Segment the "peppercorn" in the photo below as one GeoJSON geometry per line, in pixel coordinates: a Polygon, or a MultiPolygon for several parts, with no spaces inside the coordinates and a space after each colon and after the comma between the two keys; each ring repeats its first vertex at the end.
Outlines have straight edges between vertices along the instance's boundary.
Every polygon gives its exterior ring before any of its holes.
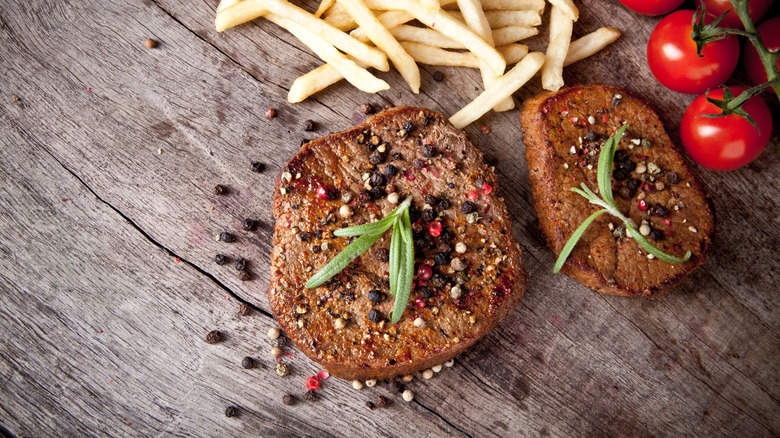
{"type": "Polygon", "coordinates": [[[389,400],[385,397],[384,396],[380,396],[375,399],[374,403],[376,407],[380,408],[384,408],[385,407],[389,404],[389,400]]]}
{"type": "Polygon", "coordinates": [[[437,204],[437,208],[441,211],[443,211],[449,209],[450,205],[450,203],[449,201],[445,199],[441,199],[437,204]]]}
{"type": "Polygon", "coordinates": [[[312,131],[314,128],[314,124],[313,120],[309,119],[305,121],[303,127],[304,131],[312,131]]]}
{"type": "Polygon", "coordinates": [[[318,397],[315,391],[311,390],[308,390],[304,395],[304,400],[311,402],[317,401],[318,397]]]}
{"type": "Polygon", "coordinates": [[[371,200],[371,194],[366,190],[362,190],[358,193],[357,200],[360,203],[365,203],[371,200]]]}
{"type": "Polygon", "coordinates": [[[675,184],[679,182],[679,176],[676,172],[672,171],[667,171],[666,176],[667,182],[671,184],[675,184]]]}
{"type": "Polygon", "coordinates": [[[370,191],[370,195],[372,199],[379,199],[385,196],[386,194],[385,190],[383,188],[379,187],[373,187],[370,191]]]}
{"type": "Polygon", "coordinates": [[[403,128],[408,133],[412,132],[415,128],[415,127],[414,123],[410,120],[406,120],[404,123],[403,128]]]}
{"type": "Polygon", "coordinates": [[[220,331],[214,330],[209,332],[206,336],[205,341],[210,344],[214,344],[219,342],[222,341],[223,337],[222,333],[220,331]]]}
{"type": "Polygon", "coordinates": [[[276,116],[276,112],[274,108],[268,107],[265,112],[265,116],[268,118],[272,118],[276,116]]]}
{"type": "Polygon", "coordinates": [[[369,321],[376,323],[380,322],[383,319],[381,313],[377,310],[375,309],[371,309],[373,310],[369,311],[368,316],[369,321]]]}
{"type": "Polygon", "coordinates": [[[437,216],[433,209],[427,209],[422,212],[421,216],[424,221],[429,222],[433,221],[436,217],[437,216]]]}
{"type": "Polygon", "coordinates": [[[241,316],[247,316],[251,314],[252,310],[252,308],[246,303],[241,303],[239,307],[238,314],[241,316]]]}
{"type": "Polygon", "coordinates": [[[235,240],[235,236],[228,232],[222,232],[219,237],[220,240],[227,243],[233,242],[235,240]]]}
{"type": "Polygon", "coordinates": [[[254,367],[255,364],[253,359],[250,357],[244,357],[242,360],[241,366],[246,369],[250,369],[254,367]]]}
{"type": "Polygon", "coordinates": [[[338,196],[338,192],[334,187],[327,185],[319,185],[316,191],[317,197],[324,200],[335,200],[338,196]]]}
{"type": "Polygon", "coordinates": [[[403,160],[404,158],[402,154],[400,153],[393,153],[392,156],[394,160],[403,160]]]}
{"type": "Polygon", "coordinates": [[[403,391],[403,389],[404,389],[402,384],[396,380],[393,380],[388,384],[387,389],[391,394],[397,394],[403,391]]]}
{"type": "Polygon", "coordinates": [[[626,160],[619,162],[617,162],[617,167],[628,172],[632,172],[637,168],[636,163],[630,160],[626,159],[626,160]]]}
{"type": "Polygon", "coordinates": [[[251,171],[257,173],[261,173],[265,169],[265,165],[263,163],[259,162],[252,162],[250,166],[251,171]]]}
{"type": "Polygon", "coordinates": [[[428,194],[424,195],[424,200],[425,204],[432,205],[434,205],[437,201],[436,197],[432,195],[428,194]]]}
{"type": "Polygon", "coordinates": [[[434,260],[436,265],[444,265],[448,263],[450,259],[449,255],[447,253],[443,252],[439,252],[435,254],[434,260]]]}
{"type": "Polygon", "coordinates": [[[420,297],[426,299],[431,297],[432,296],[432,292],[427,288],[426,287],[423,287],[419,288],[420,297]]]}
{"type": "Polygon", "coordinates": [[[427,157],[432,157],[434,154],[433,148],[430,144],[425,144],[420,147],[420,154],[424,157],[429,158],[427,157]]]}
{"type": "Polygon", "coordinates": [[[384,167],[384,172],[386,176],[391,177],[397,174],[397,169],[395,166],[391,165],[388,165],[384,167]]]}
{"type": "Polygon", "coordinates": [[[465,268],[465,264],[461,259],[456,257],[451,260],[450,264],[452,268],[456,271],[463,271],[465,268]]]}
{"type": "Polygon", "coordinates": [[[296,400],[295,397],[290,394],[284,394],[283,398],[282,399],[284,405],[290,406],[294,404],[296,400]]]}
{"type": "Polygon", "coordinates": [[[426,264],[422,263],[418,268],[417,273],[417,277],[421,280],[427,280],[431,278],[432,274],[432,270],[430,266],[426,264]]]}
{"type": "Polygon", "coordinates": [[[423,168],[425,165],[425,161],[424,161],[420,159],[416,159],[413,163],[413,167],[416,168],[423,168]]]}
{"type": "Polygon", "coordinates": [[[238,415],[238,408],[234,406],[227,406],[225,410],[225,416],[228,417],[234,417],[238,415]]]}
{"type": "Polygon", "coordinates": [[[654,229],[653,228],[648,236],[649,238],[655,241],[659,241],[663,239],[663,233],[657,230],[654,229]]]}
{"type": "Polygon", "coordinates": [[[276,372],[279,377],[283,377],[288,376],[290,372],[289,368],[286,364],[282,363],[277,363],[276,368],[276,372]]]}
{"type": "Polygon", "coordinates": [[[641,185],[641,181],[635,178],[631,178],[626,181],[626,188],[628,188],[631,193],[631,197],[635,193],[641,185]]]}
{"type": "Polygon", "coordinates": [[[437,82],[442,82],[444,78],[444,74],[443,73],[439,71],[435,71],[433,74],[433,79],[437,82]]]}
{"type": "Polygon", "coordinates": [[[379,303],[384,300],[384,293],[377,289],[373,289],[368,292],[367,298],[371,301],[371,302],[375,304],[379,303]]]}
{"type": "Polygon", "coordinates": [[[362,103],[360,107],[360,112],[364,114],[365,115],[371,114],[373,111],[372,105],[369,103],[362,103]]]}
{"type": "Polygon", "coordinates": [[[216,195],[223,195],[226,191],[225,187],[222,185],[216,184],[213,189],[213,193],[216,195]]]}
{"type": "Polygon", "coordinates": [[[467,214],[474,212],[476,208],[476,204],[471,201],[464,201],[461,205],[460,209],[462,213],[467,214]]]}
{"type": "Polygon", "coordinates": [[[384,175],[379,172],[375,172],[371,175],[370,179],[371,183],[374,187],[378,187],[383,186],[386,184],[386,179],[384,175]]]}
{"type": "Polygon", "coordinates": [[[302,232],[298,234],[299,239],[303,242],[306,242],[310,240],[311,236],[312,235],[308,232],[302,232]]]}
{"type": "Polygon", "coordinates": [[[311,249],[312,253],[317,254],[321,252],[321,246],[317,245],[315,245],[311,247],[311,249]]]}
{"type": "Polygon", "coordinates": [[[235,269],[239,271],[244,271],[247,263],[245,259],[241,258],[239,258],[235,263],[235,269]]]}
{"type": "Polygon", "coordinates": [[[287,345],[287,340],[285,337],[281,337],[281,334],[280,337],[277,339],[276,346],[283,348],[287,345]]]}
{"type": "Polygon", "coordinates": [[[585,134],[584,139],[584,140],[589,141],[595,141],[597,137],[596,133],[593,131],[589,131],[585,134]]]}
{"type": "Polygon", "coordinates": [[[626,180],[631,175],[625,170],[620,168],[613,170],[613,175],[612,175],[614,179],[619,181],[626,180]]]}
{"type": "Polygon", "coordinates": [[[365,405],[369,410],[373,410],[375,406],[373,402],[369,401],[367,401],[365,405]]]}
{"type": "Polygon", "coordinates": [[[240,271],[238,275],[238,279],[241,281],[247,281],[251,280],[252,277],[250,272],[246,270],[242,271],[240,271]]]}
{"type": "MultiPolygon", "coordinates": [[[[621,149],[615,152],[614,161],[617,163],[623,162],[628,160],[628,155],[626,151],[621,149]]],[[[595,137],[595,132],[594,135],[595,137]]]]}
{"type": "Polygon", "coordinates": [[[374,151],[369,157],[369,161],[370,163],[375,165],[380,164],[384,161],[384,157],[381,153],[374,151]]]}
{"type": "Polygon", "coordinates": [[[215,263],[221,266],[227,261],[227,257],[225,255],[221,254],[216,254],[215,259],[214,258],[215,263]]]}
{"type": "Polygon", "coordinates": [[[661,205],[658,205],[655,209],[655,214],[660,217],[665,217],[669,215],[670,211],[661,205]]]}
{"type": "Polygon", "coordinates": [[[385,262],[389,261],[389,250],[386,248],[378,248],[374,253],[375,258],[379,261],[381,262],[385,262]]]}
{"type": "Polygon", "coordinates": [[[243,230],[248,231],[252,230],[254,228],[255,224],[254,220],[248,218],[243,220],[241,226],[243,230]]]}

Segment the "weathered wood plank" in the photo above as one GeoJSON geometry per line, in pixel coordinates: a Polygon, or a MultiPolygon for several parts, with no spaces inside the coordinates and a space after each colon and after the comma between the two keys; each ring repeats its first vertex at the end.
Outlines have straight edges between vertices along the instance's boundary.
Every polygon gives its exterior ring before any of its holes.
{"type": "MultiPolygon", "coordinates": [[[[0,194],[8,211],[0,219],[14,234],[3,235],[3,335],[3,370],[2,425],[24,435],[102,434],[247,435],[359,435],[379,429],[391,434],[554,435],[780,435],[778,412],[778,312],[774,299],[778,268],[778,158],[768,150],[757,162],[735,173],[699,172],[712,194],[719,228],[711,260],[670,295],[649,302],[597,296],[567,278],[551,276],[552,258],[536,228],[516,111],[487,115],[466,130],[496,166],[533,283],[518,312],[432,382],[412,382],[419,404],[396,403],[389,409],[366,413],[363,403],[385,389],[353,391],[347,382],[327,380],[321,403],[285,408],[278,402],[283,391],[302,392],[301,378],[316,371],[316,365],[302,357],[295,358],[296,379],[277,379],[272,372],[248,372],[236,366],[244,354],[265,354],[270,344],[261,338],[273,321],[259,314],[249,319],[234,316],[235,302],[221,299],[226,292],[197,270],[174,262],[57,166],[61,162],[154,240],[265,310],[273,177],[298,148],[298,139],[346,128],[362,102],[422,104],[451,115],[477,93],[481,83],[478,72],[423,67],[423,93],[412,96],[396,73],[381,74],[394,88],[377,96],[366,96],[342,84],[299,105],[286,105],[285,96],[292,78],[320,64],[302,45],[262,20],[218,35],[212,28],[215,0],[197,3],[163,0],[138,4],[87,2],[0,4],[0,67],[9,85],[0,107],[0,144],[7,157],[22,148],[25,156],[0,164],[7,185],[0,194]],[[215,252],[248,258],[256,280],[239,283],[232,268],[213,265],[215,252]],[[209,346],[199,341],[203,333],[217,326],[232,334],[225,345],[209,346]],[[257,232],[243,233],[238,225],[245,216],[263,221],[257,232]],[[213,240],[225,228],[237,233],[240,241],[229,246],[213,240]],[[220,411],[230,402],[243,406],[239,419],[226,419],[220,411]],[[248,171],[252,159],[267,162],[267,172],[258,176],[248,171]],[[209,193],[214,183],[226,184],[232,193],[220,198],[209,193]],[[158,50],[143,49],[143,39],[150,36],[162,41],[158,50]],[[301,124],[308,118],[319,123],[316,133],[304,133],[301,124]],[[277,107],[279,117],[268,120],[261,115],[267,106],[277,107]],[[446,82],[433,82],[431,72],[444,70],[446,82]],[[61,197],[80,200],[78,209],[68,210],[74,202],[58,203],[61,197]],[[488,136],[478,130],[484,123],[493,129],[488,136]],[[74,228],[59,226],[63,218],[74,228]]],[[[600,81],[625,86],[647,96],[658,108],[674,139],[683,109],[692,98],[664,90],[647,71],[642,47],[656,19],[633,15],[615,2],[585,2],[575,33],[610,24],[625,32],[608,55],[580,62],[565,72],[567,82],[600,81]]],[[[521,99],[539,90],[536,81],[517,95],[521,99]]]]}

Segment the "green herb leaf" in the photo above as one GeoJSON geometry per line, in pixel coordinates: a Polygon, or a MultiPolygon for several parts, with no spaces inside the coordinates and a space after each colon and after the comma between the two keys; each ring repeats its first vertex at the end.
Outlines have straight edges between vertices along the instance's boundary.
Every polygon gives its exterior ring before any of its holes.
{"type": "Polygon", "coordinates": [[[398,275],[401,268],[401,242],[402,240],[400,226],[401,218],[396,217],[394,222],[389,252],[389,279],[390,291],[393,296],[396,296],[398,275]]]}
{"type": "Polygon", "coordinates": [[[399,277],[396,286],[396,292],[394,302],[394,308],[391,321],[394,324],[398,322],[403,314],[410,297],[414,273],[414,246],[412,242],[412,233],[409,213],[407,208],[400,219],[400,230],[402,239],[401,258],[399,277]]]}
{"type": "Polygon", "coordinates": [[[629,224],[626,224],[626,230],[636,241],[642,245],[647,252],[653,255],[657,258],[666,262],[673,263],[682,263],[688,261],[692,255],[691,251],[687,251],[683,258],[679,258],[675,256],[665,253],[653,245],[629,224]]]}
{"type": "Polygon", "coordinates": [[[592,214],[576,229],[563,248],[558,257],[554,266],[553,273],[557,274],[560,270],[579,240],[582,236],[589,225],[601,214],[607,212],[605,208],[592,214]]]}
{"type": "Polygon", "coordinates": [[[337,230],[332,233],[336,236],[352,236],[386,231],[393,223],[396,217],[409,207],[412,198],[408,197],[385,217],[382,220],[366,224],[343,228],[337,230]]]}
{"type": "Polygon", "coordinates": [[[627,128],[628,124],[624,123],[622,127],[611,137],[607,140],[600,153],[597,171],[597,179],[600,195],[608,205],[614,205],[611,182],[612,176],[612,170],[615,152],[619,144],[620,140],[627,128]]]}
{"type": "Polygon", "coordinates": [[[314,288],[319,286],[327,281],[343,269],[359,256],[371,247],[385,232],[373,234],[364,234],[346,247],[327,264],[308,280],[305,286],[308,288],[314,288]]]}

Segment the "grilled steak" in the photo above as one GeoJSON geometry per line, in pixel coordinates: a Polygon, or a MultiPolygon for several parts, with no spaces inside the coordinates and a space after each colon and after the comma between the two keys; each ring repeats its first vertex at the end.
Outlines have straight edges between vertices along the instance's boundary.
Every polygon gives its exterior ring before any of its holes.
{"type": "Polygon", "coordinates": [[[517,306],[528,282],[519,247],[512,236],[510,219],[502,198],[497,196],[496,175],[484,162],[482,154],[468,140],[464,133],[451,126],[441,114],[418,108],[396,107],[371,117],[359,126],[306,143],[280,174],[274,193],[275,228],[270,293],[271,308],[280,326],[301,350],[336,376],[346,379],[388,378],[409,374],[445,362],[476,342],[517,306]],[[395,207],[394,202],[413,196],[410,211],[415,249],[415,281],[408,306],[398,324],[390,324],[393,302],[388,283],[388,254],[390,231],[340,273],[318,288],[306,289],[304,283],[347,245],[350,238],[332,236],[335,229],[381,219],[395,207]]]}
{"type": "Polygon", "coordinates": [[[596,84],[566,88],[554,93],[544,93],[525,102],[521,118],[534,202],[540,225],[550,247],[557,256],[573,232],[589,215],[600,209],[569,189],[584,182],[592,189],[597,189],[597,165],[601,145],[626,121],[629,125],[616,151],[612,177],[614,198],[621,212],[641,226],[649,241],[665,252],[681,257],[689,249],[693,255],[687,263],[673,264],[654,259],[631,237],[627,236],[621,221],[607,214],[600,215],[587,230],[571,254],[562,271],[588,287],[605,294],[651,297],[664,293],[703,262],[711,244],[714,221],[710,203],[688,165],[669,138],[656,113],[648,103],[625,89],[596,84]]]}

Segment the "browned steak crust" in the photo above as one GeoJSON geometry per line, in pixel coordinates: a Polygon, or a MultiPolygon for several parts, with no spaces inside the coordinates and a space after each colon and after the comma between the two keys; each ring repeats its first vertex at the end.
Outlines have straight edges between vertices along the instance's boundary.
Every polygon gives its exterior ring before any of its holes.
{"type": "Polygon", "coordinates": [[[502,198],[497,196],[496,175],[484,162],[481,152],[470,143],[463,132],[452,127],[441,114],[420,108],[397,107],[373,116],[357,127],[307,143],[281,172],[274,193],[275,228],[269,303],[279,324],[300,349],[335,375],[345,379],[387,378],[408,374],[445,362],[476,342],[518,305],[528,281],[519,246],[512,236],[510,219],[502,198]],[[335,229],[383,218],[395,206],[387,199],[394,190],[401,200],[413,196],[411,212],[415,246],[415,267],[422,263],[430,265],[433,276],[425,282],[417,276],[409,304],[398,324],[390,324],[393,303],[388,284],[388,264],[383,252],[389,248],[390,232],[329,282],[315,289],[304,288],[304,283],[348,244],[348,238],[331,236],[335,229]],[[443,227],[439,237],[432,237],[428,230],[431,221],[439,221],[443,227]],[[376,304],[368,299],[372,289],[385,297],[376,304]],[[455,257],[465,265],[464,271],[453,270],[455,257]],[[345,203],[352,212],[348,219],[339,213],[345,203]],[[451,292],[457,285],[461,296],[451,292]]]}
{"type": "Polygon", "coordinates": [[[598,153],[606,138],[613,135],[623,122],[628,122],[629,126],[618,147],[613,174],[613,191],[618,208],[639,226],[645,219],[652,230],[648,240],[663,251],[680,257],[689,249],[693,255],[687,263],[673,264],[649,258],[647,252],[619,226],[621,222],[608,214],[601,215],[587,230],[571,254],[562,271],[588,287],[605,294],[652,297],[666,292],[705,260],[714,230],[714,220],[709,201],[691,170],[666,133],[654,109],[645,101],[625,89],[597,84],[564,88],[555,93],[543,93],[525,102],[521,118],[535,210],[549,246],[557,256],[578,225],[599,208],[569,189],[585,183],[596,191],[598,153]]]}

